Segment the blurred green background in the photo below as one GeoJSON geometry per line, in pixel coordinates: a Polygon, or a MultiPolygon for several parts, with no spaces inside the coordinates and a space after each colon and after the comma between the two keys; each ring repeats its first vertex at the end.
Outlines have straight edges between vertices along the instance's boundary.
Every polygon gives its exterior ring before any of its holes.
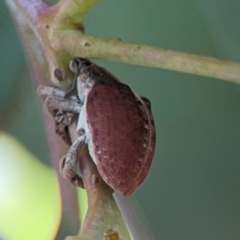
{"type": "MultiPolygon", "coordinates": [[[[227,239],[236,240],[240,239],[240,109],[240,86],[213,79],[156,69],[103,61],[96,61],[102,66],[106,67],[123,81],[131,86],[135,91],[151,100],[157,131],[157,147],[154,162],[149,175],[147,179],[134,195],[142,209],[148,224],[152,229],[156,239],[173,240],[223,240],[227,239]]],[[[240,62],[240,0],[234,0],[188,0],[184,1],[174,0],[127,0],[123,1],[111,0],[104,0],[85,18],[85,26],[87,34],[109,38],[120,38],[125,41],[209,56],[240,62]]],[[[0,119],[1,129],[10,133],[46,166],[50,166],[40,113],[40,109],[24,58],[23,51],[4,2],[0,0],[0,54],[1,58],[0,71],[1,75],[0,100],[0,119]]],[[[3,161],[6,165],[6,158],[0,147],[0,175],[3,161]]],[[[7,176],[1,186],[8,186],[7,176]]],[[[3,220],[0,224],[0,230],[5,229],[3,220]]],[[[32,211],[29,206],[25,208],[26,213],[32,211]]],[[[4,191],[0,187],[0,200],[4,191]]],[[[0,216],[4,219],[0,205],[0,216]]],[[[10,171],[8,177],[14,178],[10,171]]],[[[14,229],[7,228],[11,233],[14,229]]],[[[24,219],[17,223],[21,225],[24,219]]]]}

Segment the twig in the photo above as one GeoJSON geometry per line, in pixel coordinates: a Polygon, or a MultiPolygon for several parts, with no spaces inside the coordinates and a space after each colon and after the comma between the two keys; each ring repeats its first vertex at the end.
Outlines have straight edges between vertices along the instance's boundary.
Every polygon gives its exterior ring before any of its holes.
{"type": "Polygon", "coordinates": [[[81,56],[87,58],[103,59],[144,66],[160,68],[193,74],[216,78],[236,83],[240,83],[240,64],[213,58],[190,54],[169,50],[151,47],[150,46],[127,43],[116,39],[110,40],[84,35],[77,32],[72,32],[67,34],[63,34],[55,38],[53,42],[56,51],[61,49],[68,52],[73,56],[81,56]]]}
{"type": "MultiPolygon", "coordinates": [[[[17,21],[23,21],[19,25],[18,31],[22,38],[22,43],[23,43],[26,55],[29,60],[30,67],[33,78],[32,78],[36,86],[40,84],[45,84],[49,82],[46,72],[46,66],[41,49],[35,35],[29,28],[27,21],[25,17],[21,11],[29,13],[29,11],[32,12],[31,19],[35,21],[38,15],[47,9],[47,5],[42,1],[29,0],[25,1],[21,0],[18,5],[13,5],[13,1],[8,1],[14,11],[12,14],[16,14],[17,21]]],[[[74,232],[78,229],[79,225],[78,205],[77,198],[76,189],[70,184],[62,178],[58,171],[56,171],[59,183],[61,193],[62,205],[62,218],[61,225],[67,222],[69,227],[67,229],[65,226],[65,232],[74,232]]],[[[52,119],[46,111],[43,111],[43,117],[45,132],[49,148],[51,162],[54,169],[58,169],[59,163],[59,159],[66,153],[67,149],[65,145],[61,141],[54,131],[54,124],[52,119]]],[[[59,226],[60,232],[61,230],[61,226],[59,226]]]]}

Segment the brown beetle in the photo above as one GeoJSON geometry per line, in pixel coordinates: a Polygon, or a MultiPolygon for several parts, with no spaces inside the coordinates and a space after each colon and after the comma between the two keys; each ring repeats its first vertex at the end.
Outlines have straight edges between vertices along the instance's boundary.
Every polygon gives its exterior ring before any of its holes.
{"type": "Polygon", "coordinates": [[[54,108],[69,113],[75,113],[79,114],[77,128],[79,135],[78,139],[72,144],[64,160],[62,167],[62,173],[64,177],[75,181],[79,177],[76,172],[77,158],[78,152],[85,143],[88,143],[89,152],[99,171],[104,181],[116,191],[126,195],[132,194],[135,190],[146,178],[152,162],[154,154],[156,140],[156,136],[154,123],[149,100],[134,93],[127,85],[122,83],[115,77],[106,70],[85,59],[75,58],[70,63],[70,68],[76,75],[74,87],[71,91],[67,93],[57,88],[49,86],[40,86],[38,92],[47,104],[50,111],[54,108]],[[72,96],[75,91],[77,96],[72,96]]]}

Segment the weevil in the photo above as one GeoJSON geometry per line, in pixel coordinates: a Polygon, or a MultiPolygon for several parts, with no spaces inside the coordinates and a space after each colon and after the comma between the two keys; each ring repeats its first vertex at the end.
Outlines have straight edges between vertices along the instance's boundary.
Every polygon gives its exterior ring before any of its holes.
{"type": "Polygon", "coordinates": [[[49,111],[55,118],[56,128],[61,134],[62,138],[69,143],[69,138],[67,128],[74,117],[78,117],[76,130],[79,136],[71,145],[67,154],[63,159],[61,166],[61,171],[64,177],[69,179],[73,182],[80,181],[80,177],[76,172],[76,167],[78,160],[78,152],[84,144],[88,145],[89,153],[97,167],[100,174],[105,182],[114,190],[121,193],[126,196],[132,194],[140,184],[144,181],[147,176],[152,163],[155,149],[156,139],[156,134],[150,101],[146,98],[138,95],[128,86],[120,81],[105,69],[100,67],[88,60],[80,58],[75,58],[70,61],[69,67],[75,74],[75,80],[72,88],[68,93],[54,86],[39,86],[38,92],[49,111]]]}

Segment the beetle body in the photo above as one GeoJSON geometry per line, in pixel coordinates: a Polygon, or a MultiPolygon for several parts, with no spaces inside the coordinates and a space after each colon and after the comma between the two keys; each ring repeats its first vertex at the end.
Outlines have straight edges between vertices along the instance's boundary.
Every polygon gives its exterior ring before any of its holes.
{"type": "Polygon", "coordinates": [[[80,68],[78,76],[76,80],[78,96],[83,105],[83,107],[79,115],[77,130],[83,129],[85,133],[85,141],[88,145],[90,155],[97,166],[99,172],[106,183],[112,187],[115,191],[120,192],[125,195],[129,195],[143,182],[147,175],[153,159],[156,139],[154,123],[149,101],[145,98],[139,96],[135,93],[126,85],[122,83],[104,69],[84,60],[84,61],[77,64],[80,68]]]}
{"type": "Polygon", "coordinates": [[[70,63],[70,68],[76,75],[73,87],[68,93],[58,88],[50,86],[39,86],[38,92],[44,104],[55,120],[56,131],[70,147],[67,154],[62,160],[60,166],[63,177],[70,179],[75,185],[82,186],[82,182],[76,171],[79,153],[83,144],[88,144],[89,152],[98,169],[99,172],[105,182],[114,190],[121,193],[126,196],[132,194],[136,189],[146,178],[150,169],[154,155],[156,139],[155,128],[149,100],[133,92],[127,85],[122,83],[108,71],[96,65],[85,59],[75,58],[70,63]],[[78,138],[73,142],[71,142],[68,130],[68,126],[73,122],[78,116],[77,125],[78,138]]]}

